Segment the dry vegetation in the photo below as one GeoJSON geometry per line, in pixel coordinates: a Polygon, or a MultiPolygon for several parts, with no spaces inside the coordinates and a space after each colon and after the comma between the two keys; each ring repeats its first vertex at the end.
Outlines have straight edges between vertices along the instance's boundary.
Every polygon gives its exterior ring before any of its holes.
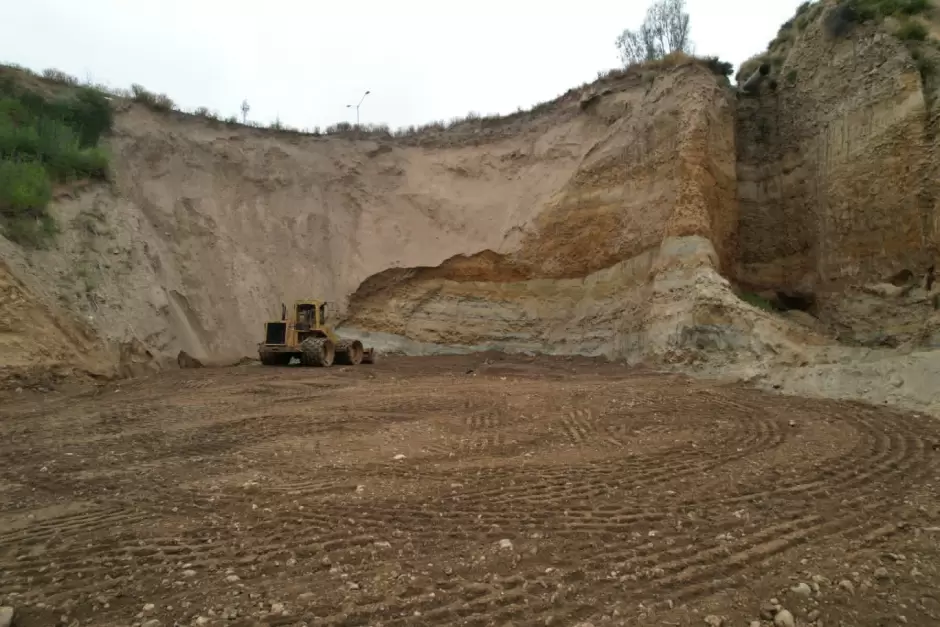
{"type": "Polygon", "coordinates": [[[736,77],[737,83],[743,83],[761,64],[768,63],[771,69],[770,75],[774,85],[780,82],[793,83],[797,77],[793,70],[781,75],[782,70],[789,52],[798,37],[815,21],[822,19],[825,33],[830,38],[846,37],[859,24],[884,24],[887,30],[905,43],[911,53],[926,84],[935,75],[937,54],[940,49],[940,42],[930,36],[929,21],[936,16],[936,8],[932,6],[930,0],[839,0],[832,2],[818,0],[814,2],[807,1],[800,5],[795,15],[781,26],[776,37],[769,44],[767,50],[749,59],[741,65],[736,77]]]}
{"type": "Polygon", "coordinates": [[[37,79],[53,87],[84,88],[95,90],[111,98],[136,102],[160,113],[174,112],[201,117],[213,123],[231,126],[265,129],[279,133],[312,136],[341,136],[353,139],[389,139],[414,140],[454,130],[485,135],[488,130],[500,128],[522,119],[528,119],[545,113],[561,102],[579,95],[593,86],[609,85],[616,81],[631,77],[652,80],[655,73],[686,65],[699,64],[723,79],[733,73],[733,66],[714,57],[694,57],[678,51],[656,60],[598,73],[598,80],[571,89],[552,100],[539,103],[527,109],[521,107],[511,114],[481,114],[475,111],[447,120],[437,120],[424,124],[391,129],[387,124],[354,124],[340,121],[321,130],[320,126],[302,129],[283,124],[279,119],[267,125],[252,121],[241,122],[236,115],[225,117],[205,106],[187,110],[180,107],[166,94],[153,92],[136,83],[129,89],[113,88],[107,85],[84,82],[58,69],[48,69],[38,74],[27,68],[11,64],[5,66],[37,79]]]}

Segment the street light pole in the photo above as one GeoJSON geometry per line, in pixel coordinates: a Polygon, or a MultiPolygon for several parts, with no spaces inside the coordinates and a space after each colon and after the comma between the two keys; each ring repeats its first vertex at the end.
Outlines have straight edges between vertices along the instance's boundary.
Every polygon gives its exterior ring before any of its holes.
{"type": "Polygon", "coordinates": [[[361,99],[357,105],[347,104],[347,108],[355,107],[357,116],[357,120],[356,125],[358,128],[360,121],[360,117],[359,113],[360,107],[366,96],[371,93],[368,89],[363,95],[361,99]]]}

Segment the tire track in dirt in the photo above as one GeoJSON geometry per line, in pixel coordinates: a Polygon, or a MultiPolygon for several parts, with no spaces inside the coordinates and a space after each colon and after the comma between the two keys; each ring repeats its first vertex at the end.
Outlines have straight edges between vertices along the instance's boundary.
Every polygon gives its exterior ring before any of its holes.
{"type": "Polygon", "coordinates": [[[409,625],[575,624],[616,607],[628,613],[639,605],[697,604],[788,563],[809,551],[834,553],[847,562],[871,545],[890,548],[902,534],[898,511],[916,519],[911,495],[929,492],[937,474],[938,424],[867,406],[770,396],[730,387],[679,384],[681,379],[567,364],[564,376],[543,366],[503,366],[492,376],[467,356],[332,371],[314,378],[305,369],[237,369],[224,376],[209,372],[178,373],[49,404],[17,406],[0,430],[17,451],[0,477],[16,487],[2,494],[8,509],[0,518],[0,589],[20,593],[20,602],[72,603],[74,616],[114,624],[132,623],[144,600],[179,609],[158,616],[164,624],[191,624],[194,615],[180,613],[184,604],[195,612],[226,605],[272,624],[409,625]],[[287,601],[287,616],[268,615],[273,601],[287,601]],[[54,506],[72,501],[75,510],[56,514],[54,506]],[[405,459],[392,459],[399,446],[409,446],[405,459]],[[297,594],[315,592],[312,601],[299,602],[297,594]],[[479,376],[465,375],[474,363],[479,376]]]}

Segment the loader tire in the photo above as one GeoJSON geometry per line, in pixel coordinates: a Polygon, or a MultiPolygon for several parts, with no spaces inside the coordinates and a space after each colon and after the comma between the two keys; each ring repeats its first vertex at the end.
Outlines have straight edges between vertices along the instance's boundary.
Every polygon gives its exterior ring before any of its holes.
{"type": "Polygon", "coordinates": [[[335,345],[327,338],[315,337],[304,340],[301,344],[301,348],[302,352],[301,359],[302,364],[306,366],[327,367],[333,365],[335,354],[335,345]]]}
{"type": "Polygon", "coordinates": [[[336,344],[336,363],[346,365],[358,365],[362,362],[364,350],[360,341],[356,340],[342,340],[336,344]]]}

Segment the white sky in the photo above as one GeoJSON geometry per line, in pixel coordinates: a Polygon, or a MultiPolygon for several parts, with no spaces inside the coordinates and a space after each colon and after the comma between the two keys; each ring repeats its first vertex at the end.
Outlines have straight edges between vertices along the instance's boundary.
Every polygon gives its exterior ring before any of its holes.
{"type": "MultiPolygon", "coordinates": [[[[347,4],[317,0],[268,0],[262,3],[239,0],[3,0],[0,59],[38,70],[52,67],[119,88],[135,83],[166,94],[184,108],[207,107],[227,116],[237,114],[244,98],[251,104],[250,119],[268,123],[279,116],[283,123],[302,128],[355,120],[355,111],[346,107],[371,89],[361,108],[361,121],[395,127],[464,115],[468,112],[507,113],[548,100],[620,63],[613,41],[624,28],[637,28],[645,15],[648,0],[588,0],[547,2],[532,0],[478,0],[460,3],[437,0],[349,0],[347,4]]],[[[764,49],[782,23],[793,15],[801,0],[686,0],[697,55],[716,55],[737,65],[764,49]]]]}

